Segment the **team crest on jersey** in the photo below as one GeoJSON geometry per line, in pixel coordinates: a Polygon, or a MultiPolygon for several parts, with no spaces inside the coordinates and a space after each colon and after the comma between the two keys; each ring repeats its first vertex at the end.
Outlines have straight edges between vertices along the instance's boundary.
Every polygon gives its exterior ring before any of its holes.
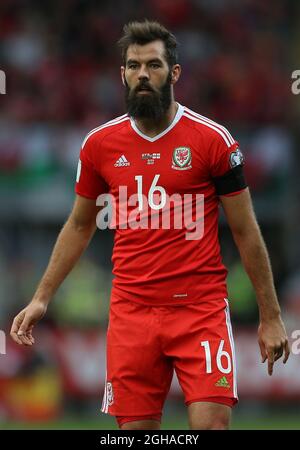
{"type": "Polygon", "coordinates": [[[191,152],[190,148],[186,147],[178,147],[173,150],[172,164],[172,168],[176,170],[185,170],[190,169],[192,168],[191,163],[191,152]]]}
{"type": "Polygon", "coordinates": [[[107,392],[107,402],[109,406],[112,405],[114,400],[113,393],[112,383],[111,382],[107,382],[106,386],[107,392]]]}
{"type": "Polygon", "coordinates": [[[240,149],[238,147],[235,151],[230,154],[230,156],[229,160],[231,168],[233,168],[239,165],[243,165],[244,161],[244,158],[242,153],[240,149]]]}

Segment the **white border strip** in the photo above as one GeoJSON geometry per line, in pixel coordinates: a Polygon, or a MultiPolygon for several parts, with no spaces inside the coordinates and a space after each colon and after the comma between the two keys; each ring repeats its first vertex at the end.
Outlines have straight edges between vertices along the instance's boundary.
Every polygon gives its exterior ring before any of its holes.
{"type": "Polygon", "coordinates": [[[105,379],[105,383],[103,399],[102,404],[101,410],[103,413],[107,413],[108,406],[107,403],[107,372],[106,370],[105,379]]]}
{"type": "Polygon", "coordinates": [[[136,133],[144,139],[150,142],[154,142],[165,135],[166,134],[176,125],[182,116],[184,111],[184,107],[177,102],[178,106],[178,109],[176,114],[172,122],[164,131],[153,137],[150,137],[141,132],[136,125],[132,117],[130,117],[131,126],[136,133]]]}
{"type": "Polygon", "coordinates": [[[113,126],[120,123],[130,119],[129,118],[126,113],[125,115],[121,116],[119,117],[121,118],[114,119],[92,130],[87,134],[82,144],[82,149],[83,149],[86,143],[90,136],[91,136],[96,132],[105,128],[110,127],[108,126],[113,126]]]}
{"type": "Polygon", "coordinates": [[[185,110],[190,114],[193,115],[197,118],[204,120],[206,122],[218,127],[221,130],[225,133],[232,145],[233,144],[236,142],[230,133],[225,127],[214,121],[208,118],[197,113],[186,107],[185,106],[185,110]]]}
{"type": "Polygon", "coordinates": [[[189,119],[198,123],[200,123],[210,128],[215,130],[216,132],[220,134],[220,135],[224,140],[227,146],[230,147],[232,145],[225,134],[223,133],[224,132],[212,124],[209,123],[203,120],[191,115],[186,112],[184,112],[183,116],[189,118],[189,119]]]}
{"type": "Polygon", "coordinates": [[[237,389],[237,385],[236,364],[236,360],[234,343],[232,329],[230,317],[229,305],[228,301],[225,297],[224,300],[226,304],[225,312],[226,322],[231,349],[232,354],[233,366],[233,378],[234,396],[237,400],[238,398],[237,389]]]}

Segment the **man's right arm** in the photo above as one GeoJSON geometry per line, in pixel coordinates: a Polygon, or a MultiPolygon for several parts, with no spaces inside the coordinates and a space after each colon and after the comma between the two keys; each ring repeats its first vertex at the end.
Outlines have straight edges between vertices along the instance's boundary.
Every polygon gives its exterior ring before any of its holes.
{"type": "Polygon", "coordinates": [[[72,269],[88,245],[96,229],[96,217],[99,209],[96,205],[95,200],[91,200],[77,195],[74,204],[73,209],[67,221],[63,227],[57,239],[47,268],[30,303],[16,316],[13,322],[10,334],[13,340],[19,344],[30,345],[34,344],[34,339],[32,335],[32,330],[35,323],[43,317],[47,309],[48,304],[61,284],[72,269]]]}

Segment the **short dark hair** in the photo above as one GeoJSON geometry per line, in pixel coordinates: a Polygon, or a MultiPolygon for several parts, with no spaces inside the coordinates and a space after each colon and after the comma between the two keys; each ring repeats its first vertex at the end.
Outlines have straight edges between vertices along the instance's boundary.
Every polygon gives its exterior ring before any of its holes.
{"type": "Polygon", "coordinates": [[[144,20],[143,22],[136,21],[126,24],[123,29],[123,35],[118,42],[118,45],[121,49],[123,63],[126,64],[126,58],[128,47],[133,44],[144,45],[156,40],[160,40],[164,43],[165,49],[165,56],[170,68],[177,63],[178,58],[178,54],[177,50],[178,44],[175,36],[162,25],[155,21],[144,20]]]}

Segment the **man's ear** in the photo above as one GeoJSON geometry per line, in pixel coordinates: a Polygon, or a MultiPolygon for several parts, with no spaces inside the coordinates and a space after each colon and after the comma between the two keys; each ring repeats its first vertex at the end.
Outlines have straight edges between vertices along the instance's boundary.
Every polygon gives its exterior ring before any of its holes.
{"type": "Polygon", "coordinates": [[[180,76],[181,72],[181,66],[179,64],[175,64],[172,69],[171,82],[173,84],[175,84],[178,80],[180,76]]]}
{"type": "Polygon", "coordinates": [[[121,77],[122,83],[125,87],[126,86],[125,79],[125,67],[123,66],[122,65],[120,69],[121,73],[121,77]]]}

